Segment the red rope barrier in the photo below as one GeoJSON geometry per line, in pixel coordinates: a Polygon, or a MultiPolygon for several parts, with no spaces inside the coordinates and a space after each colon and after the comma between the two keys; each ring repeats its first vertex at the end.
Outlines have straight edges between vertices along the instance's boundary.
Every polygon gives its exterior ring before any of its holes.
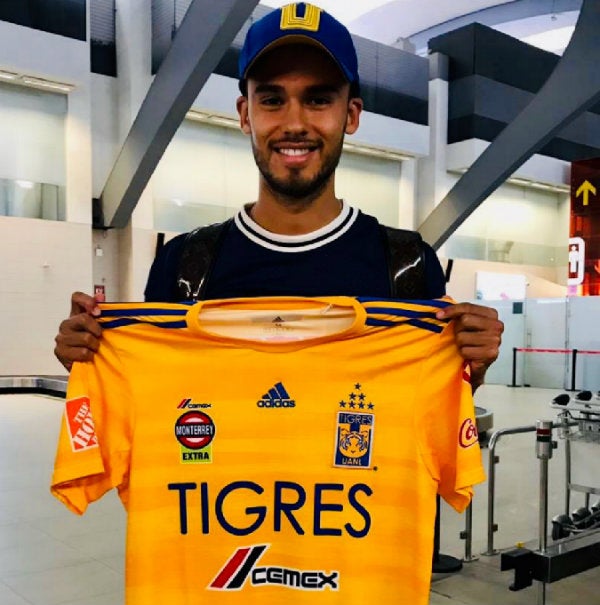
{"type": "Polygon", "coordinates": [[[550,353],[571,354],[572,358],[571,379],[571,390],[575,391],[576,375],[576,363],[578,355],[599,355],[600,351],[598,350],[561,349],[541,348],[532,348],[520,347],[522,348],[513,347],[512,380],[512,384],[507,386],[516,387],[516,379],[517,352],[523,352],[550,353]]]}
{"type": "Polygon", "coordinates": [[[553,349],[531,348],[518,348],[515,350],[522,352],[526,352],[549,353],[570,353],[573,351],[570,349],[553,349]]]}
{"type": "MultiPolygon", "coordinates": [[[[561,353],[565,354],[572,353],[574,349],[554,349],[532,348],[516,348],[517,351],[522,352],[550,353],[561,353]]],[[[588,350],[583,350],[577,349],[577,354],[600,354],[600,351],[588,350]]]]}

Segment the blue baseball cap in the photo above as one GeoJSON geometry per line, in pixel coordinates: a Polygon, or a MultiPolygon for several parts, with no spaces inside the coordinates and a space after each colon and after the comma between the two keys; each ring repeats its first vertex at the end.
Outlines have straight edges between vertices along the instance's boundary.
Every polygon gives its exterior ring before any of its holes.
{"type": "Polygon", "coordinates": [[[245,81],[252,66],[262,54],[280,45],[292,43],[306,43],[316,45],[328,53],[339,67],[348,82],[358,90],[359,80],[357,55],[351,36],[347,28],[324,10],[311,4],[302,2],[287,5],[273,11],[252,24],[247,33],[239,58],[239,72],[240,84],[245,81]]]}

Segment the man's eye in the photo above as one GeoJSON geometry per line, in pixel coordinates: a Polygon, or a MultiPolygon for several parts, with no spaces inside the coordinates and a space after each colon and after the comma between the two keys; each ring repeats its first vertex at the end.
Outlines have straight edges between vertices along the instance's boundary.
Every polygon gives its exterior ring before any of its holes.
{"type": "Polygon", "coordinates": [[[331,99],[329,97],[325,96],[319,96],[317,97],[313,97],[309,98],[309,103],[310,105],[319,106],[327,105],[331,103],[331,99]]]}
{"type": "Polygon", "coordinates": [[[264,97],[260,99],[260,103],[263,105],[270,106],[277,106],[281,104],[283,100],[279,97],[271,96],[267,97],[264,97]]]}

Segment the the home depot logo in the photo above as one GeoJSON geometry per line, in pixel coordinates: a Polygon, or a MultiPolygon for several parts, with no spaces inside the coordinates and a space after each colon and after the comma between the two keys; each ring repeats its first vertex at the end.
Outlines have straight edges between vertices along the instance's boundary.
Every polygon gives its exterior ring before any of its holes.
{"type": "Polygon", "coordinates": [[[80,397],[66,401],[65,417],[73,451],[77,452],[86,450],[98,446],[98,440],[95,431],[94,423],[91,415],[90,402],[88,397],[80,397]]]}

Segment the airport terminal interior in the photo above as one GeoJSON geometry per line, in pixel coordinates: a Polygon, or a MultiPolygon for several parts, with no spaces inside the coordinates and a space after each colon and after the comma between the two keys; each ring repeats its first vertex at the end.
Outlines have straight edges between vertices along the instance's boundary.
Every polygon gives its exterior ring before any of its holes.
{"type": "MultiPolygon", "coordinates": [[[[473,397],[485,480],[475,487],[471,506],[461,515],[441,498],[436,523],[429,605],[600,605],[600,94],[599,52],[600,0],[322,0],[315,3],[349,28],[356,49],[364,106],[358,131],[346,137],[335,180],[337,197],[388,226],[418,231],[436,252],[445,275],[447,293],[452,299],[494,308],[505,325],[499,355],[473,397]]],[[[82,291],[108,302],[142,302],[149,269],[159,249],[180,234],[233,217],[258,194],[258,176],[248,137],[241,131],[237,111],[239,55],[249,26],[290,0],[35,0],[0,3],[0,479],[0,605],[124,605],[126,513],[114,489],[92,504],[82,517],[74,514],[49,493],[69,375],[53,354],[58,325],[69,315],[71,292],[82,291]]],[[[412,535],[400,541],[410,553],[412,535]]]]}

